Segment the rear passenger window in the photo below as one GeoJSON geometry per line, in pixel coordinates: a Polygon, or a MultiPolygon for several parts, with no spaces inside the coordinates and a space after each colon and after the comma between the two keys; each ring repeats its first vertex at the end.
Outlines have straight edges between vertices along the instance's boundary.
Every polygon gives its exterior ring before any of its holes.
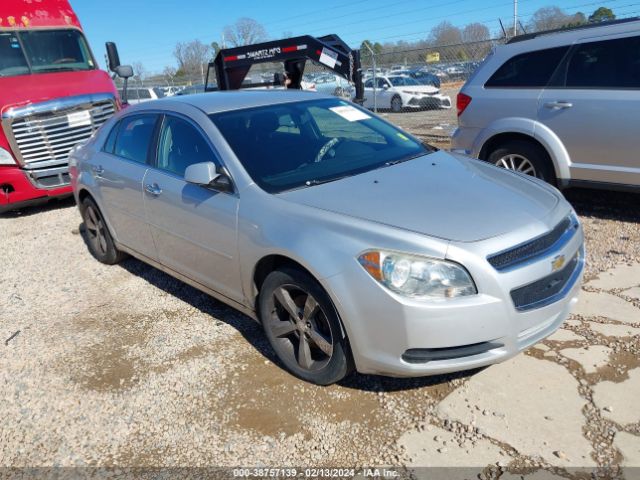
{"type": "Polygon", "coordinates": [[[140,163],[147,163],[148,157],[149,147],[151,143],[157,118],[156,115],[139,115],[128,117],[121,120],[114,153],[119,156],[140,163]]]}
{"type": "Polygon", "coordinates": [[[533,88],[544,87],[548,84],[549,80],[569,48],[567,46],[524,53],[513,57],[503,64],[492,76],[486,83],[485,87],[494,88],[499,87],[533,88]]]}
{"type": "Polygon", "coordinates": [[[568,62],[565,86],[569,88],[640,88],[640,37],[632,37],[619,39],[586,43],[578,46],[568,62]]]}

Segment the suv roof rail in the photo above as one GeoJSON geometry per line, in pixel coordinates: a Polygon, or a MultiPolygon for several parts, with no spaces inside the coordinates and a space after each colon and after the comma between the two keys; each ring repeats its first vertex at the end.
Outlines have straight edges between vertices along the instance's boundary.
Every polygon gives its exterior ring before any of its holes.
{"type": "Polygon", "coordinates": [[[608,21],[605,22],[589,23],[572,27],[561,28],[542,31],[526,34],[516,36],[508,40],[506,43],[510,44],[528,40],[541,36],[552,34],[567,32],[578,30],[621,24],[632,22],[640,20],[640,17],[632,17],[623,19],[608,21]]]}

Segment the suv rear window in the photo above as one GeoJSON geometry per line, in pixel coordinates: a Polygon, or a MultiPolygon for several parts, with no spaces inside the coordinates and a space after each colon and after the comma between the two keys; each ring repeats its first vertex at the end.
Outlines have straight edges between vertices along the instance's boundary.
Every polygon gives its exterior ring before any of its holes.
{"type": "Polygon", "coordinates": [[[586,43],[578,46],[568,62],[566,80],[565,84],[567,88],[640,88],[640,37],[633,37],[586,43]]]}
{"type": "Polygon", "coordinates": [[[511,87],[522,88],[532,88],[543,87],[547,85],[552,75],[568,50],[568,46],[560,47],[523,53],[515,56],[504,63],[491,77],[486,83],[484,87],[493,88],[511,87]]]}

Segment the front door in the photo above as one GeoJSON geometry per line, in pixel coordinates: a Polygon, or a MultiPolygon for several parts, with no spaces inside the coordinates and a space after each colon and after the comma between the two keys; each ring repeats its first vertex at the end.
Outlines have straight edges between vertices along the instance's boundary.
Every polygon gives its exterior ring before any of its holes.
{"type": "Polygon", "coordinates": [[[184,180],[184,172],[189,165],[202,162],[221,163],[198,127],[185,119],[172,116],[165,116],[158,139],[156,168],[150,168],[144,180],[146,214],[158,252],[160,263],[236,301],[243,299],[237,254],[237,214],[239,198],[234,194],[224,193],[188,183],[184,180]]]}

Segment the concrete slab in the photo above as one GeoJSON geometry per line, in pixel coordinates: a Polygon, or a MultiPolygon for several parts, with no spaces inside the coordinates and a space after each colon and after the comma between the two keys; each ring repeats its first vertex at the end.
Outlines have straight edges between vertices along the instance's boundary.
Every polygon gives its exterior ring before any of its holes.
{"type": "Polygon", "coordinates": [[[584,338],[570,330],[560,328],[552,335],[547,340],[565,342],[579,340],[584,340],[584,338]]]}
{"type": "Polygon", "coordinates": [[[638,335],[640,335],[640,328],[636,328],[623,324],[602,324],[594,322],[589,322],[590,329],[596,332],[606,336],[613,337],[628,337],[638,335]]]}
{"type": "Polygon", "coordinates": [[[597,278],[586,284],[591,287],[607,290],[610,290],[620,288],[628,288],[636,286],[640,286],[640,264],[636,264],[632,266],[626,265],[619,265],[611,269],[599,274],[597,278]]]}
{"type": "Polygon", "coordinates": [[[578,302],[572,313],[581,315],[585,317],[593,317],[597,316],[604,317],[619,321],[625,323],[635,323],[640,322],[640,309],[636,307],[632,304],[614,295],[606,293],[598,293],[582,291],[578,302]]]}
{"type": "Polygon", "coordinates": [[[510,445],[525,455],[540,455],[551,464],[559,466],[594,466],[595,462],[591,457],[592,446],[582,435],[585,419],[581,411],[585,403],[578,393],[578,384],[565,368],[549,361],[536,359],[525,355],[520,355],[509,361],[490,367],[471,378],[465,387],[458,389],[441,401],[436,412],[442,417],[469,425],[473,420],[485,435],[510,445]],[[492,415],[478,415],[477,406],[480,411],[487,409],[492,415]],[[553,453],[563,451],[562,459],[553,453]]]}
{"type": "Polygon", "coordinates": [[[628,296],[636,300],[640,300],[640,287],[634,287],[630,289],[628,289],[623,291],[623,294],[628,296]]]}
{"type": "Polygon", "coordinates": [[[587,348],[570,348],[561,350],[560,353],[566,357],[576,361],[579,363],[587,374],[594,373],[601,367],[608,364],[610,354],[614,351],[611,348],[600,345],[594,345],[587,348]]]}
{"type": "Polygon", "coordinates": [[[618,448],[624,457],[621,463],[622,466],[633,467],[640,467],[640,436],[639,436],[624,432],[618,432],[614,439],[614,446],[618,448]]]}
{"type": "Polygon", "coordinates": [[[638,405],[638,398],[640,398],[640,367],[629,371],[629,378],[619,383],[608,381],[604,381],[597,384],[593,387],[593,399],[596,406],[602,410],[602,415],[622,425],[640,422],[640,408],[629,408],[633,405],[638,405]]]}
{"type": "Polygon", "coordinates": [[[455,440],[454,433],[434,426],[431,431],[409,431],[402,435],[398,441],[399,445],[404,447],[411,460],[408,466],[413,467],[485,467],[491,464],[495,465],[499,461],[509,461],[507,456],[501,455],[502,449],[496,446],[486,439],[479,439],[474,447],[468,440],[462,448],[455,440]]]}

